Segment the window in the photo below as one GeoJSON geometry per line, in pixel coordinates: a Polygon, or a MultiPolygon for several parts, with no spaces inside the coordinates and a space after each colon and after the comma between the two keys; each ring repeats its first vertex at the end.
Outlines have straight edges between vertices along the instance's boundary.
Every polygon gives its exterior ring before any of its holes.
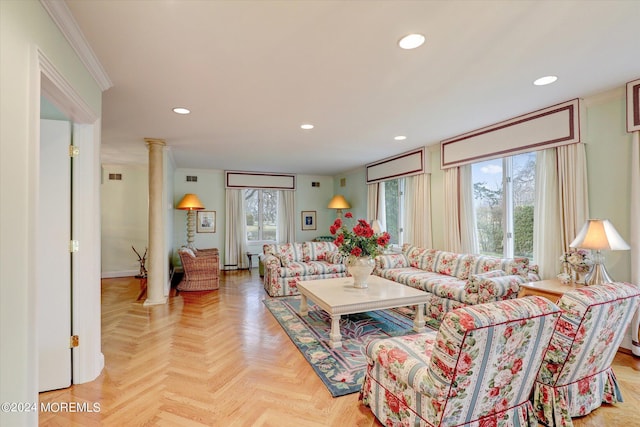
{"type": "Polygon", "coordinates": [[[247,189],[244,193],[244,204],[246,220],[247,242],[274,242],[277,240],[278,200],[278,192],[274,190],[247,189]]]}
{"type": "Polygon", "coordinates": [[[484,161],[472,165],[474,203],[480,253],[490,255],[509,257],[520,256],[533,258],[533,227],[535,192],[535,153],[526,153],[515,156],[484,161]]]}
{"type": "Polygon", "coordinates": [[[393,244],[402,245],[403,241],[404,192],[404,179],[399,179],[387,181],[380,184],[380,196],[384,202],[384,220],[385,230],[390,234],[391,238],[390,243],[393,244]]]}

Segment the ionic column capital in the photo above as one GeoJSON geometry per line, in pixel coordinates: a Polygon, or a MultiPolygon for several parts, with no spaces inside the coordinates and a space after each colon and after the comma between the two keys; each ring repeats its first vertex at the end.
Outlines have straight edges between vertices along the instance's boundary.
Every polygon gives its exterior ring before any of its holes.
{"type": "Polygon", "coordinates": [[[165,140],[161,139],[151,138],[144,138],[145,144],[148,148],[151,148],[153,146],[166,146],[166,144],[165,140]]]}

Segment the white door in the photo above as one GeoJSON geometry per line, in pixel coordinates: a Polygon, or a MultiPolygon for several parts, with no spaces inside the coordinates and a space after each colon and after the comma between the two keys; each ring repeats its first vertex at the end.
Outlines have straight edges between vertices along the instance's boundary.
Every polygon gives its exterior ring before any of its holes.
{"type": "Polygon", "coordinates": [[[40,139],[40,168],[38,205],[37,214],[38,218],[36,238],[37,242],[37,283],[36,290],[39,392],[69,387],[71,383],[71,351],[70,347],[71,325],[71,255],[69,251],[69,243],[71,239],[71,172],[69,152],[71,141],[71,124],[65,121],[41,120],[40,139]]]}

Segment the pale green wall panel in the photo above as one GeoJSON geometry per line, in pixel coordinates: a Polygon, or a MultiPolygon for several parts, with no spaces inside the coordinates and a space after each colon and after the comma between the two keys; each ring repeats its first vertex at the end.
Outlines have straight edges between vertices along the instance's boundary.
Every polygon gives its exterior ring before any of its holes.
{"type": "MultiPolygon", "coordinates": [[[[2,340],[0,351],[0,400],[4,402],[37,402],[37,388],[34,292],[35,280],[33,271],[35,208],[34,185],[37,169],[37,124],[40,99],[37,88],[36,50],[41,51],[99,118],[101,111],[101,91],[37,0],[0,1],[0,99],[0,236],[0,261],[0,324],[2,340]]],[[[37,412],[13,413],[2,412],[0,416],[0,425],[17,425],[28,426],[37,424],[37,412]]]]}
{"type": "MultiPolygon", "coordinates": [[[[605,218],[610,220],[624,239],[629,242],[630,231],[631,151],[631,134],[626,132],[626,104],[624,92],[620,89],[585,100],[587,104],[587,139],[586,152],[588,168],[589,200],[590,218],[605,218]]],[[[629,281],[631,277],[630,255],[629,251],[604,251],[606,268],[615,280],[629,281]]]]}
{"type": "Polygon", "coordinates": [[[148,245],[148,167],[144,165],[112,165],[106,164],[102,166],[101,209],[102,240],[101,245],[102,257],[102,277],[118,277],[139,274],[139,265],[137,256],[132,249],[132,245],[142,256],[148,245]],[[123,180],[109,180],[109,174],[120,174],[123,180]]]}
{"type": "Polygon", "coordinates": [[[300,242],[305,241],[309,241],[319,236],[330,236],[329,227],[335,218],[335,211],[326,207],[333,196],[333,179],[328,176],[297,175],[296,192],[295,197],[296,201],[295,218],[296,241],[300,242]],[[302,211],[316,211],[316,230],[302,230],[302,219],[301,215],[302,211]],[[312,187],[312,182],[317,182],[321,185],[318,187],[312,187]]]}

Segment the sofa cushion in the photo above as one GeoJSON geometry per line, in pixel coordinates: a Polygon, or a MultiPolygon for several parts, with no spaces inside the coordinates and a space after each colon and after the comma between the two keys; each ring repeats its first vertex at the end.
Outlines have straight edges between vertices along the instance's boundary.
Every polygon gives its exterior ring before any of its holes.
{"type": "Polygon", "coordinates": [[[279,259],[280,263],[281,266],[285,267],[289,267],[291,263],[292,262],[287,254],[276,254],[275,257],[279,259]]]}
{"type": "Polygon", "coordinates": [[[417,268],[411,267],[402,267],[400,268],[389,268],[379,271],[378,275],[386,279],[390,280],[406,285],[410,286],[409,283],[410,278],[424,275],[433,273],[426,272],[417,268]]]}
{"type": "Polygon", "coordinates": [[[178,249],[178,252],[181,253],[185,254],[191,257],[191,258],[195,258],[196,256],[196,255],[193,250],[187,247],[182,247],[178,249]]]}
{"type": "Polygon", "coordinates": [[[304,242],[302,245],[302,257],[300,260],[307,262],[308,261],[320,261],[325,259],[327,253],[334,252],[338,250],[337,246],[332,242],[304,242]]]}
{"type": "Polygon", "coordinates": [[[495,269],[497,270],[493,270],[478,274],[470,274],[466,288],[468,293],[477,293],[479,289],[479,283],[483,280],[489,278],[502,277],[506,275],[504,271],[500,269],[495,269]]]}
{"type": "Polygon", "coordinates": [[[265,255],[271,254],[276,255],[283,255],[287,257],[290,262],[295,261],[302,261],[303,257],[302,244],[300,243],[287,243],[285,244],[267,244],[263,246],[263,251],[265,255]]]}
{"type": "Polygon", "coordinates": [[[330,264],[342,264],[343,262],[343,256],[341,253],[337,251],[332,251],[334,252],[329,252],[325,253],[325,261],[330,264]]]}
{"type": "Polygon", "coordinates": [[[287,267],[283,267],[278,270],[279,277],[297,277],[301,280],[311,280],[310,276],[323,275],[327,275],[331,274],[342,273],[346,271],[346,266],[343,264],[330,264],[324,261],[318,261],[298,262],[294,261],[287,267]]]}
{"type": "Polygon", "coordinates": [[[460,279],[467,279],[468,277],[471,266],[475,260],[476,256],[468,254],[461,254],[443,251],[436,251],[433,267],[433,271],[438,273],[456,277],[460,279]]]}
{"type": "Polygon", "coordinates": [[[405,254],[402,253],[398,254],[386,254],[380,255],[375,258],[375,266],[376,270],[392,269],[401,268],[405,268],[410,266],[408,259],[405,254]]]}
{"type": "Polygon", "coordinates": [[[496,301],[506,299],[516,298],[521,284],[527,281],[523,276],[517,275],[506,275],[499,277],[486,277],[482,278],[473,284],[469,283],[467,284],[477,288],[477,291],[471,292],[472,295],[477,295],[477,303],[483,303],[496,301]]]}
{"type": "Polygon", "coordinates": [[[430,250],[428,249],[413,246],[409,244],[405,244],[403,247],[403,252],[407,258],[410,266],[417,268],[421,268],[419,264],[420,264],[421,260],[425,254],[430,250]]]}
{"type": "Polygon", "coordinates": [[[517,275],[526,276],[529,269],[529,259],[524,257],[510,258],[500,258],[491,256],[477,255],[473,264],[470,268],[470,274],[478,274],[499,269],[504,271],[508,275],[517,275]]]}

